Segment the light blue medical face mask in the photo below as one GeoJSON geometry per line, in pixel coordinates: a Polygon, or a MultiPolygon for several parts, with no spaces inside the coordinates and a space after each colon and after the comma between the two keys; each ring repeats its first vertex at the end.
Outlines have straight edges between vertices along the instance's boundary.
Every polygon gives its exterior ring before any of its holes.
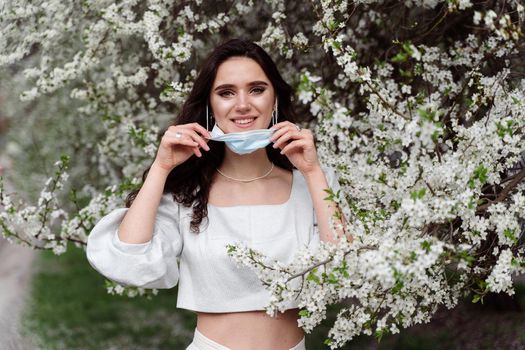
{"type": "Polygon", "coordinates": [[[242,155],[251,153],[258,149],[265,147],[272,142],[270,139],[272,135],[276,130],[274,129],[260,129],[241,132],[237,132],[225,134],[216,123],[211,132],[211,136],[210,140],[224,142],[229,149],[235,153],[242,155]]]}

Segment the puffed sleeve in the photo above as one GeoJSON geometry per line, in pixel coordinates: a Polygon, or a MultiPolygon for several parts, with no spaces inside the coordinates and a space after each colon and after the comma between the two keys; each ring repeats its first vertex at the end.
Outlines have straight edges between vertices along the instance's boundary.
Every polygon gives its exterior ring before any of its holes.
{"type": "Polygon", "coordinates": [[[120,240],[117,233],[119,225],[128,209],[124,208],[116,209],[101,219],[96,225],[88,237],[87,246],[87,259],[92,267],[107,278],[121,284],[146,288],[173,288],[179,281],[179,272],[177,260],[181,253],[183,244],[179,229],[179,204],[174,201],[171,194],[164,194],[159,205],[155,222],[153,236],[149,242],[138,244],[125,243],[120,240]]]}

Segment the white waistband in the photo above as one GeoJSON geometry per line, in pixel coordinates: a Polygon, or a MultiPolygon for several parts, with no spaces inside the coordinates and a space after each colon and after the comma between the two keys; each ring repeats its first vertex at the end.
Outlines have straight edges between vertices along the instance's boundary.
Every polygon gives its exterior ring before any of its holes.
{"type": "Polygon", "coordinates": [[[188,350],[230,350],[229,348],[222,345],[208,338],[201,333],[196,329],[195,330],[193,341],[187,349],[188,350]]]}
{"type": "MultiPolygon", "coordinates": [[[[196,329],[195,330],[194,337],[192,342],[186,350],[232,350],[208,338],[201,333],[196,329]]],[[[297,345],[289,350],[306,350],[305,343],[305,336],[297,345]]]]}

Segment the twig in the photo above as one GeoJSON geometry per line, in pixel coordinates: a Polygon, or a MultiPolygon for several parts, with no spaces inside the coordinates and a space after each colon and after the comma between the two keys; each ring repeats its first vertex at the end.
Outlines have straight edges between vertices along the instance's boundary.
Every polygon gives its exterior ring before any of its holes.
{"type": "Polygon", "coordinates": [[[509,185],[505,187],[495,200],[489,203],[479,206],[476,210],[476,212],[480,212],[484,211],[491,205],[495,203],[501,202],[505,199],[512,189],[514,189],[525,177],[525,168],[518,173],[510,183],[509,185]]]}
{"type": "MultiPolygon", "coordinates": [[[[305,274],[322,265],[325,265],[330,262],[333,261],[333,257],[330,257],[330,258],[313,265],[306,269],[300,272],[290,276],[286,281],[286,283],[298,277],[304,276],[305,274]]],[[[367,246],[365,247],[361,247],[357,249],[357,251],[366,250],[370,250],[374,248],[375,247],[371,247],[367,246]]],[[[344,258],[353,250],[348,250],[344,252],[343,258],[344,258]]]]}

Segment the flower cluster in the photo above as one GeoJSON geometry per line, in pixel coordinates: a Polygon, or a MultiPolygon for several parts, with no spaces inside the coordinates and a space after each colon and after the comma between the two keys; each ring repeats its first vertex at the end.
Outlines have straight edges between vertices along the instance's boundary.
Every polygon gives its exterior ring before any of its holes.
{"type": "MultiPolygon", "coordinates": [[[[31,181],[9,180],[29,193],[26,203],[14,203],[14,196],[0,187],[0,229],[11,240],[61,254],[69,241],[82,247],[94,223],[121,203],[126,192],[141,185],[140,175],[155,155],[160,130],[170,123],[190,90],[201,60],[217,42],[231,36],[249,37],[271,52],[285,77],[296,89],[295,104],[315,134],[321,162],[337,169],[342,190],[329,196],[340,208],[353,242],[323,243],[316,249],[301,250],[290,262],[277,261],[245,246],[230,246],[227,251],[237,263],[250,266],[271,292],[270,315],[294,303],[300,308],[300,325],[308,332],[325,318],[328,304],[343,303],[326,343],[335,349],[359,334],[385,335],[430,320],[438,306],[454,307],[460,298],[470,293],[475,303],[491,292],[513,293],[513,276],[524,272],[525,190],[525,83],[523,66],[525,9],[519,0],[499,1],[444,0],[364,1],[319,0],[306,3],[271,0],[264,2],[228,0],[209,6],[209,0],[182,3],[160,0],[90,1],[81,3],[53,0],[31,2],[19,0],[5,4],[0,14],[0,79],[10,83],[0,87],[0,96],[6,96],[2,112],[9,116],[12,128],[6,147],[20,174],[31,181]],[[66,149],[69,155],[56,164],[56,171],[48,181],[49,171],[34,168],[35,161],[51,163],[66,149]],[[34,143],[41,145],[36,157],[34,143]]],[[[142,296],[145,291],[108,283],[109,292],[142,296]]]]}

